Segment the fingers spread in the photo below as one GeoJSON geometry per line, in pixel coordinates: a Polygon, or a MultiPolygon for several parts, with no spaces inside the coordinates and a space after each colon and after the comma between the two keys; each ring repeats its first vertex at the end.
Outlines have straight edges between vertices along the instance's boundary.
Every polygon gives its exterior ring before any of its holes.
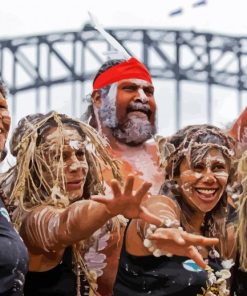
{"type": "Polygon", "coordinates": [[[159,240],[159,244],[160,242],[161,244],[163,239],[164,247],[169,240],[169,243],[173,243],[174,244],[174,248],[176,248],[177,245],[185,245],[186,242],[178,231],[174,231],[174,229],[173,228],[171,232],[171,229],[161,229],[163,230],[158,230],[152,235],[150,237],[151,240],[159,240]]]}
{"type": "Polygon", "coordinates": [[[142,185],[135,194],[135,197],[140,203],[142,199],[151,187],[152,185],[152,184],[148,182],[144,182],[142,185]]]}
{"type": "Polygon", "coordinates": [[[199,235],[188,233],[184,231],[183,233],[182,231],[182,236],[186,241],[186,242],[191,244],[205,246],[218,244],[218,242],[219,242],[217,238],[209,238],[199,235]]]}
{"type": "Polygon", "coordinates": [[[218,244],[219,243],[219,239],[217,238],[209,238],[203,237],[203,239],[200,245],[203,246],[214,246],[218,244]]]}
{"type": "Polygon", "coordinates": [[[205,269],[207,265],[204,261],[202,256],[199,252],[196,247],[193,246],[189,246],[188,249],[188,257],[189,257],[193,260],[194,260],[197,265],[202,268],[205,269]]]}
{"type": "Polygon", "coordinates": [[[124,190],[124,195],[129,196],[133,195],[132,194],[134,182],[134,176],[132,175],[128,175],[128,176],[125,183],[124,190]]]}
{"type": "Polygon", "coordinates": [[[118,181],[114,179],[111,181],[111,187],[114,197],[118,197],[121,196],[122,192],[121,194],[121,188],[118,181]]]}

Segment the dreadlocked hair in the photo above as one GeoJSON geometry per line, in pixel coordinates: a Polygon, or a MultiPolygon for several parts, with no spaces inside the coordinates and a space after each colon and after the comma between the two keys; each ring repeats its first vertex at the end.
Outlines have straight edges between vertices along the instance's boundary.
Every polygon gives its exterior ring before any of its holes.
{"type": "MultiPolygon", "coordinates": [[[[9,206],[14,204],[15,210],[12,218],[14,225],[18,230],[21,226],[24,211],[30,211],[35,207],[42,205],[49,205],[58,208],[66,208],[69,204],[69,198],[66,196],[63,153],[65,138],[63,131],[64,126],[75,129],[79,134],[85,146],[85,155],[88,165],[88,171],[84,187],[82,199],[88,199],[93,194],[104,194],[105,190],[104,182],[102,172],[104,166],[111,168],[113,176],[121,182],[121,178],[117,161],[112,159],[107,152],[107,144],[106,140],[102,139],[94,129],[88,125],[65,115],[54,112],[46,114],[39,114],[29,115],[20,120],[17,127],[14,131],[10,143],[11,152],[16,158],[16,164],[0,177],[0,185],[8,192],[9,200],[9,206]],[[54,127],[59,134],[54,156],[49,154],[50,146],[46,142],[46,137],[49,131],[54,127]],[[57,165],[54,171],[47,163],[47,157],[50,157],[49,162],[56,161],[57,165]]],[[[96,291],[96,276],[87,267],[84,261],[83,253],[80,250],[87,246],[89,238],[72,246],[75,263],[77,279],[77,296],[81,295],[80,288],[82,282],[81,277],[85,276],[89,284],[89,295],[98,295],[96,291]]],[[[120,224],[118,218],[111,219],[112,228],[117,228],[119,234],[120,224]]]]}
{"type": "Polygon", "coordinates": [[[64,137],[62,132],[63,126],[68,126],[76,129],[86,144],[86,158],[89,165],[89,169],[84,186],[83,199],[87,199],[93,194],[104,194],[105,188],[102,173],[103,166],[111,167],[113,177],[121,181],[121,178],[117,161],[110,158],[106,150],[107,142],[99,136],[93,128],[86,124],[62,114],[51,112],[45,115],[40,114],[29,115],[20,120],[18,127],[14,130],[13,135],[10,141],[10,148],[11,152],[16,158],[16,164],[5,173],[2,176],[0,181],[2,188],[6,188],[11,204],[16,204],[20,211],[27,210],[40,205],[53,205],[57,207],[65,208],[69,202],[65,192],[65,179],[63,169],[64,165],[62,155],[64,143],[64,137]],[[57,127],[60,134],[59,140],[54,158],[58,161],[57,171],[54,175],[46,161],[45,154],[47,147],[45,147],[44,137],[47,131],[53,127],[57,127]],[[44,175],[44,171],[48,172],[50,178],[53,178],[53,182],[48,184],[47,179],[44,175]],[[58,183],[62,179],[63,188],[59,188],[58,183]]]}
{"type": "Polygon", "coordinates": [[[239,161],[238,166],[238,172],[241,179],[242,191],[239,198],[238,211],[238,221],[237,236],[238,240],[240,257],[239,259],[241,268],[246,272],[247,270],[247,245],[246,241],[247,233],[247,149],[242,155],[242,156],[239,161]]]}
{"type": "MultiPolygon", "coordinates": [[[[225,158],[230,164],[230,171],[228,179],[228,184],[231,184],[235,171],[235,143],[233,139],[227,135],[220,129],[211,125],[203,124],[205,125],[193,125],[185,127],[166,140],[164,144],[159,146],[162,148],[161,155],[165,155],[165,157],[162,161],[165,165],[165,181],[161,188],[161,193],[173,197],[179,204],[182,210],[181,220],[184,227],[189,227],[188,222],[194,211],[181,196],[181,190],[174,178],[180,176],[180,166],[184,158],[186,157],[192,169],[196,164],[202,160],[211,148],[215,148],[220,150],[225,158]]],[[[225,190],[220,200],[212,211],[206,213],[205,222],[202,228],[202,232],[207,236],[218,237],[220,241],[220,250],[224,257],[228,256],[229,250],[226,249],[225,241],[227,237],[226,224],[228,212],[227,192],[225,190]]]]}

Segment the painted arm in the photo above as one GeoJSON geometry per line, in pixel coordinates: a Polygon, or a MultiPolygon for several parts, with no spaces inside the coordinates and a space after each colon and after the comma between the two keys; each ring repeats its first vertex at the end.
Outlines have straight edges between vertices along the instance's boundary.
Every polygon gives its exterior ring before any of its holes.
{"type": "Polygon", "coordinates": [[[112,217],[106,210],[104,206],[102,206],[95,202],[90,200],[82,200],[74,203],[65,209],[58,209],[51,206],[41,206],[37,207],[27,214],[22,223],[20,233],[24,241],[29,249],[38,251],[43,250],[47,252],[56,251],[88,237],[108,220],[112,217]]]}
{"type": "MultiPolygon", "coordinates": [[[[147,213],[143,213],[140,203],[151,186],[150,183],[145,182],[135,194],[133,191],[134,176],[128,176],[122,192],[118,182],[114,179],[111,184],[113,195],[111,198],[93,196],[94,200],[86,200],[78,201],[72,204],[65,209],[58,209],[51,206],[40,206],[34,209],[26,215],[21,226],[20,233],[24,240],[28,248],[37,251],[44,250],[48,252],[62,249],[78,241],[89,238],[96,230],[102,226],[111,218],[119,214],[123,214],[126,218],[149,217],[147,213]],[[99,203],[98,201],[104,202],[99,203]]],[[[150,215],[151,222],[156,220],[150,215]]]]}
{"type": "MultiPolygon", "coordinates": [[[[180,209],[174,200],[165,196],[154,196],[147,200],[144,204],[147,209],[152,213],[157,215],[161,222],[160,225],[156,224],[156,228],[153,228],[152,232],[147,233],[148,226],[145,222],[141,224],[142,231],[147,239],[151,241],[155,247],[155,249],[159,249],[163,253],[168,253],[179,256],[184,256],[189,257],[195,261],[200,267],[205,268],[206,264],[203,259],[203,256],[199,252],[197,248],[199,246],[209,246],[218,244],[218,239],[213,238],[209,238],[199,235],[192,234],[185,231],[180,228],[180,209]]],[[[130,242],[127,242],[128,249],[132,254],[141,255],[136,248],[132,248],[130,242]]],[[[138,250],[145,250],[142,255],[147,255],[147,248],[142,247],[138,250]]],[[[133,231],[133,226],[128,229],[133,231]]]]}

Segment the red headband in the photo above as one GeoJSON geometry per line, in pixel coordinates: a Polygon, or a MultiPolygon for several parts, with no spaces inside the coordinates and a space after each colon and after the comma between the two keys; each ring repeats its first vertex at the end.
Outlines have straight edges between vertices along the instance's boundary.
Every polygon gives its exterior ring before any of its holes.
{"type": "Polygon", "coordinates": [[[134,58],[130,58],[130,59],[114,66],[113,66],[101,74],[97,77],[93,84],[93,89],[96,90],[104,87],[115,82],[125,79],[141,79],[149,82],[152,83],[151,77],[146,67],[140,62],[136,59],[134,58]]]}

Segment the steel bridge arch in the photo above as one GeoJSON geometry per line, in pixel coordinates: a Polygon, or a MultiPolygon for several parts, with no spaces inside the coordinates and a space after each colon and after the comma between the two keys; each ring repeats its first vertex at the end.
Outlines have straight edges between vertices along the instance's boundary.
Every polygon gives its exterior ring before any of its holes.
{"type": "MultiPolygon", "coordinates": [[[[216,85],[236,90],[236,101],[238,112],[243,109],[242,93],[247,90],[247,37],[235,36],[230,36],[185,30],[126,28],[107,29],[126,49],[130,54],[138,57],[149,69],[153,78],[164,79],[173,79],[176,85],[175,98],[175,108],[176,128],[181,127],[181,82],[188,81],[205,84],[207,88],[207,121],[212,123],[212,86],[216,85]]],[[[89,25],[85,25],[81,31],[59,32],[34,36],[20,37],[0,40],[0,76],[8,85],[12,101],[11,107],[14,121],[17,115],[17,110],[15,99],[18,94],[31,90],[35,92],[36,112],[39,112],[41,103],[40,93],[41,89],[46,89],[46,107],[49,112],[51,106],[51,90],[55,85],[71,83],[72,115],[78,115],[78,101],[76,91],[79,82],[81,89],[79,93],[83,93],[84,83],[90,82],[94,75],[96,70],[106,59],[104,52],[110,50],[110,46],[100,34],[89,25]]]]}

